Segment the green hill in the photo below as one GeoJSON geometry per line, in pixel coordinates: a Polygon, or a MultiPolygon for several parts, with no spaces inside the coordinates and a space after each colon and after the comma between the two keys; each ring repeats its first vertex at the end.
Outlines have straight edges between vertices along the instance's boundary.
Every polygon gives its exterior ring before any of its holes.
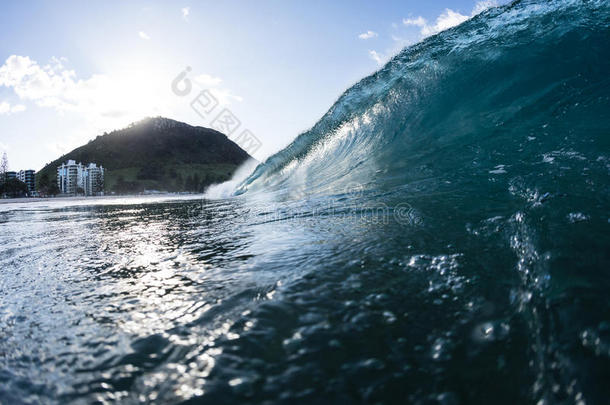
{"type": "Polygon", "coordinates": [[[77,148],[45,166],[37,175],[38,190],[51,191],[56,183],[57,167],[67,160],[74,160],[85,164],[93,162],[106,168],[105,182],[105,192],[136,193],[144,190],[175,191],[201,191],[208,185],[228,180],[240,164],[252,157],[223,134],[212,129],[197,127],[166,118],[158,117],[145,119],[121,130],[99,136],[85,145],[77,148]]]}

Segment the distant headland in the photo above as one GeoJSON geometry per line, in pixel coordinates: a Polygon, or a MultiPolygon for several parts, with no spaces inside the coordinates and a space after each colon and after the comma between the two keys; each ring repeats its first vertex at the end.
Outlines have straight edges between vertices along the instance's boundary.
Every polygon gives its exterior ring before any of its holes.
{"type": "MultiPolygon", "coordinates": [[[[223,134],[215,130],[202,127],[197,127],[163,117],[145,119],[130,125],[126,128],[101,135],[48,164],[36,174],[36,193],[42,195],[71,194],[97,195],[106,194],[135,194],[147,191],[170,192],[201,192],[209,185],[229,180],[237,168],[252,157],[223,134]],[[85,179],[85,172],[92,172],[88,180],[82,180],[82,186],[71,187],[68,183],[71,179],[62,175],[68,172],[68,166],[75,168],[81,167],[81,177],[85,179]]],[[[81,178],[75,175],[75,179],[81,178]]]]}

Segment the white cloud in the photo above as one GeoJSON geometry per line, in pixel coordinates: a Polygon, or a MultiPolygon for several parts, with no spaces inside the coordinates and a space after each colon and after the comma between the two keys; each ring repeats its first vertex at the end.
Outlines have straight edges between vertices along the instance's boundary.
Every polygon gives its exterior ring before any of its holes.
{"type": "Polygon", "coordinates": [[[429,25],[427,24],[422,27],[421,32],[422,36],[426,37],[440,32],[458,25],[470,18],[469,16],[463,15],[458,12],[454,11],[450,9],[446,9],[442,14],[438,16],[434,25],[429,25]]]}
{"type": "Polygon", "coordinates": [[[369,56],[374,60],[378,63],[376,64],[382,65],[383,63],[383,57],[379,53],[374,50],[369,50],[369,56]]]}
{"type": "Polygon", "coordinates": [[[421,16],[414,18],[407,18],[403,19],[403,24],[407,26],[412,26],[419,27],[421,37],[425,37],[433,35],[445,30],[451,28],[460,24],[472,17],[490,8],[498,5],[497,1],[493,0],[483,0],[476,3],[470,15],[464,15],[456,11],[450,9],[446,9],[438,16],[433,24],[429,24],[427,20],[421,16]]]}
{"type": "MultiPolygon", "coordinates": [[[[179,72],[156,71],[150,68],[116,72],[112,74],[95,74],[87,78],[79,78],[74,70],[67,69],[64,65],[68,61],[54,58],[49,64],[42,66],[27,56],[11,55],[0,68],[0,86],[10,87],[21,100],[34,102],[39,107],[52,108],[60,114],[75,113],[94,127],[100,129],[115,129],[147,116],[161,115],[170,117],[185,111],[189,111],[189,102],[198,94],[195,87],[191,95],[185,98],[176,97],[171,91],[171,81],[179,72]]],[[[192,75],[190,78],[197,87],[209,89],[215,95],[221,104],[225,106],[243,99],[224,86],[221,78],[206,74],[192,75]]],[[[0,111],[4,114],[22,111],[26,107],[21,104],[11,105],[4,101],[0,106],[0,111]]]]}
{"type": "Polygon", "coordinates": [[[21,112],[26,110],[26,107],[22,104],[12,105],[9,103],[5,101],[1,102],[0,103],[0,115],[9,115],[15,113],[21,112]]]}
{"type": "MultiPolygon", "coordinates": [[[[39,107],[54,111],[60,116],[67,116],[79,123],[72,133],[62,132],[60,141],[45,146],[58,155],[76,147],[96,134],[125,127],[129,124],[148,116],[162,116],[187,121],[195,115],[190,106],[191,102],[203,88],[208,89],[218,100],[220,104],[217,109],[243,100],[228,89],[221,78],[206,74],[190,73],[189,78],[192,82],[192,90],[188,96],[178,97],[172,91],[172,80],[178,76],[180,69],[173,71],[150,65],[132,66],[127,70],[120,70],[80,77],[75,71],[65,67],[70,63],[64,59],[53,59],[47,64],[41,64],[27,56],[11,55],[4,63],[0,60],[0,91],[11,90],[23,105],[30,102],[39,107]]],[[[7,100],[5,105],[0,99],[0,111],[4,114],[16,112],[25,107],[7,100]]],[[[196,121],[200,125],[209,126],[209,122],[196,121]]]]}
{"type": "Polygon", "coordinates": [[[182,15],[182,17],[186,20],[188,20],[188,17],[190,13],[190,7],[184,7],[181,9],[182,15]]]}
{"type": "MultiPolygon", "coordinates": [[[[402,19],[402,25],[408,27],[415,27],[419,31],[419,35],[413,35],[413,31],[407,32],[398,32],[398,24],[392,23],[394,33],[390,35],[394,45],[386,50],[382,53],[372,50],[368,52],[370,58],[380,65],[385,63],[391,55],[395,54],[405,47],[426,37],[433,35],[462,23],[472,17],[492,7],[498,6],[498,1],[494,0],[482,0],[477,2],[472,10],[470,15],[465,15],[450,9],[446,9],[431,23],[422,16],[411,16],[402,19]]],[[[378,34],[368,31],[358,36],[362,39],[367,39],[378,34]]]]}
{"type": "Polygon", "coordinates": [[[358,37],[359,38],[364,40],[373,38],[378,36],[378,33],[374,32],[375,31],[368,30],[367,32],[359,34],[358,37]]]}
{"type": "Polygon", "coordinates": [[[426,19],[425,19],[421,16],[419,16],[416,18],[403,19],[403,24],[409,26],[413,26],[424,27],[427,23],[426,19]]]}
{"type": "Polygon", "coordinates": [[[51,64],[41,66],[27,56],[11,55],[0,68],[0,86],[12,87],[19,99],[35,101],[37,105],[45,107],[53,107],[59,110],[66,110],[74,106],[73,100],[79,97],[79,94],[86,90],[101,84],[103,78],[99,76],[93,76],[88,81],[76,80],[76,75],[74,71],[65,69],[62,64],[56,63],[57,59],[53,59],[51,64]]]}
{"type": "Polygon", "coordinates": [[[140,32],[138,34],[140,38],[146,40],[150,40],[149,34],[148,36],[145,32],[141,31],[138,31],[140,32]]]}
{"type": "Polygon", "coordinates": [[[203,89],[208,89],[218,100],[221,104],[226,105],[230,105],[234,101],[240,102],[244,99],[240,96],[233,94],[229,89],[221,87],[222,79],[218,77],[207,74],[200,74],[194,78],[194,82],[198,85],[203,89]]]}

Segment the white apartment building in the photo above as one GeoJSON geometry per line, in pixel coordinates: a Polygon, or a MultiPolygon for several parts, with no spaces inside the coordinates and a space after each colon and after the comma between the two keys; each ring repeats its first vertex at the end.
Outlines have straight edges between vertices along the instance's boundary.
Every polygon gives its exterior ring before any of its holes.
{"type": "Polygon", "coordinates": [[[73,160],[69,160],[57,168],[57,182],[59,189],[62,194],[69,194],[73,195],[77,194],[79,188],[83,190],[86,196],[103,194],[104,180],[104,168],[101,166],[97,167],[96,163],[91,163],[86,166],[73,160]]]}
{"type": "Polygon", "coordinates": [[[82,187],[82,165],[73,160],[69,160],[57,168],[57,182],[59,190],[63,194],[76,194],[79,187],[82,187]]]}
{"type": "Polygon", "coordinates": [[[84,190],[86,195],[103,195],[104,183],[104,169],[102,166],[98,167],[95,163],[91,163],[84,169],[83,176],[84,190]]]}

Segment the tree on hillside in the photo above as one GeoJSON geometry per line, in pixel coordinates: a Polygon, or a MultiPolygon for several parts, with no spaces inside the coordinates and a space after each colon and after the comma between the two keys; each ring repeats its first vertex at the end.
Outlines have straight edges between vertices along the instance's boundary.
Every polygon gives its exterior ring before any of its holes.
{"type": "Polygon", "coordinates": [[[44,192],[49,186],[50,182],[48,173],[44,173],[43,175],[39,176],[37,174],[36,179],[37,183],[36,188],[39,190],[44,192]]]}
{"type": "Polygon", "coordinates": [[[50,195],[55,196],[59,194],[60,192],[59,186],[55,182],[50,184],[47,190],[47,194],[50,195]]]}
{"type": "Polygon", "coordinates": [[[201,192],[201,181],[200,177],[198,173],[195,173],[193,177],[193,191],[196,192],[201,192]]]}
{"type": "Polygon", "coordinates": [[[185,183],[184,187],[185,191],[193,191],[194,187],[194,180],[192,175],[193,174],[189,175],[185,178],[185,183]]]}
{"type": "Polygon", "coordinates": [[[13,198],[20,197],[24,197],[27,193],[27,188],[26,184],[16,179],[11,179],[4,182],[0,187],[0,194],[5,194],[9,197],[13,198]]]}
{"type": "Polygon", "coordinates": [[[6,152],[4,152],[2,158],[0,162],[0,181],[4,182],[5,180],[6,173],[8,170],[8,160],[6,152]]]}
{"type": "Polygon", "coordinates": [[[49,178],[49,173],[45,173],[40,176],[37,175],[36,178],[37,185],[36,186],[37,190],[43,195],[56,195],[60,193],[59,187],[58,187],[56,178],[49,178]]]}
{"type": "Polygon", "coordinates": [[[161,164],[156,162],[152,162],[146,166],[141,168],[137,176],[138,180],[160,180],[164,175],[164,169],[161,164]]]}
{"type": "Polygon", "coordinates": [[[178,172],[174,178],[175,180],[175,190],[178,191],[183,191],[184,187],[184,181],[182,175],[179,173],[178,172]]]}

